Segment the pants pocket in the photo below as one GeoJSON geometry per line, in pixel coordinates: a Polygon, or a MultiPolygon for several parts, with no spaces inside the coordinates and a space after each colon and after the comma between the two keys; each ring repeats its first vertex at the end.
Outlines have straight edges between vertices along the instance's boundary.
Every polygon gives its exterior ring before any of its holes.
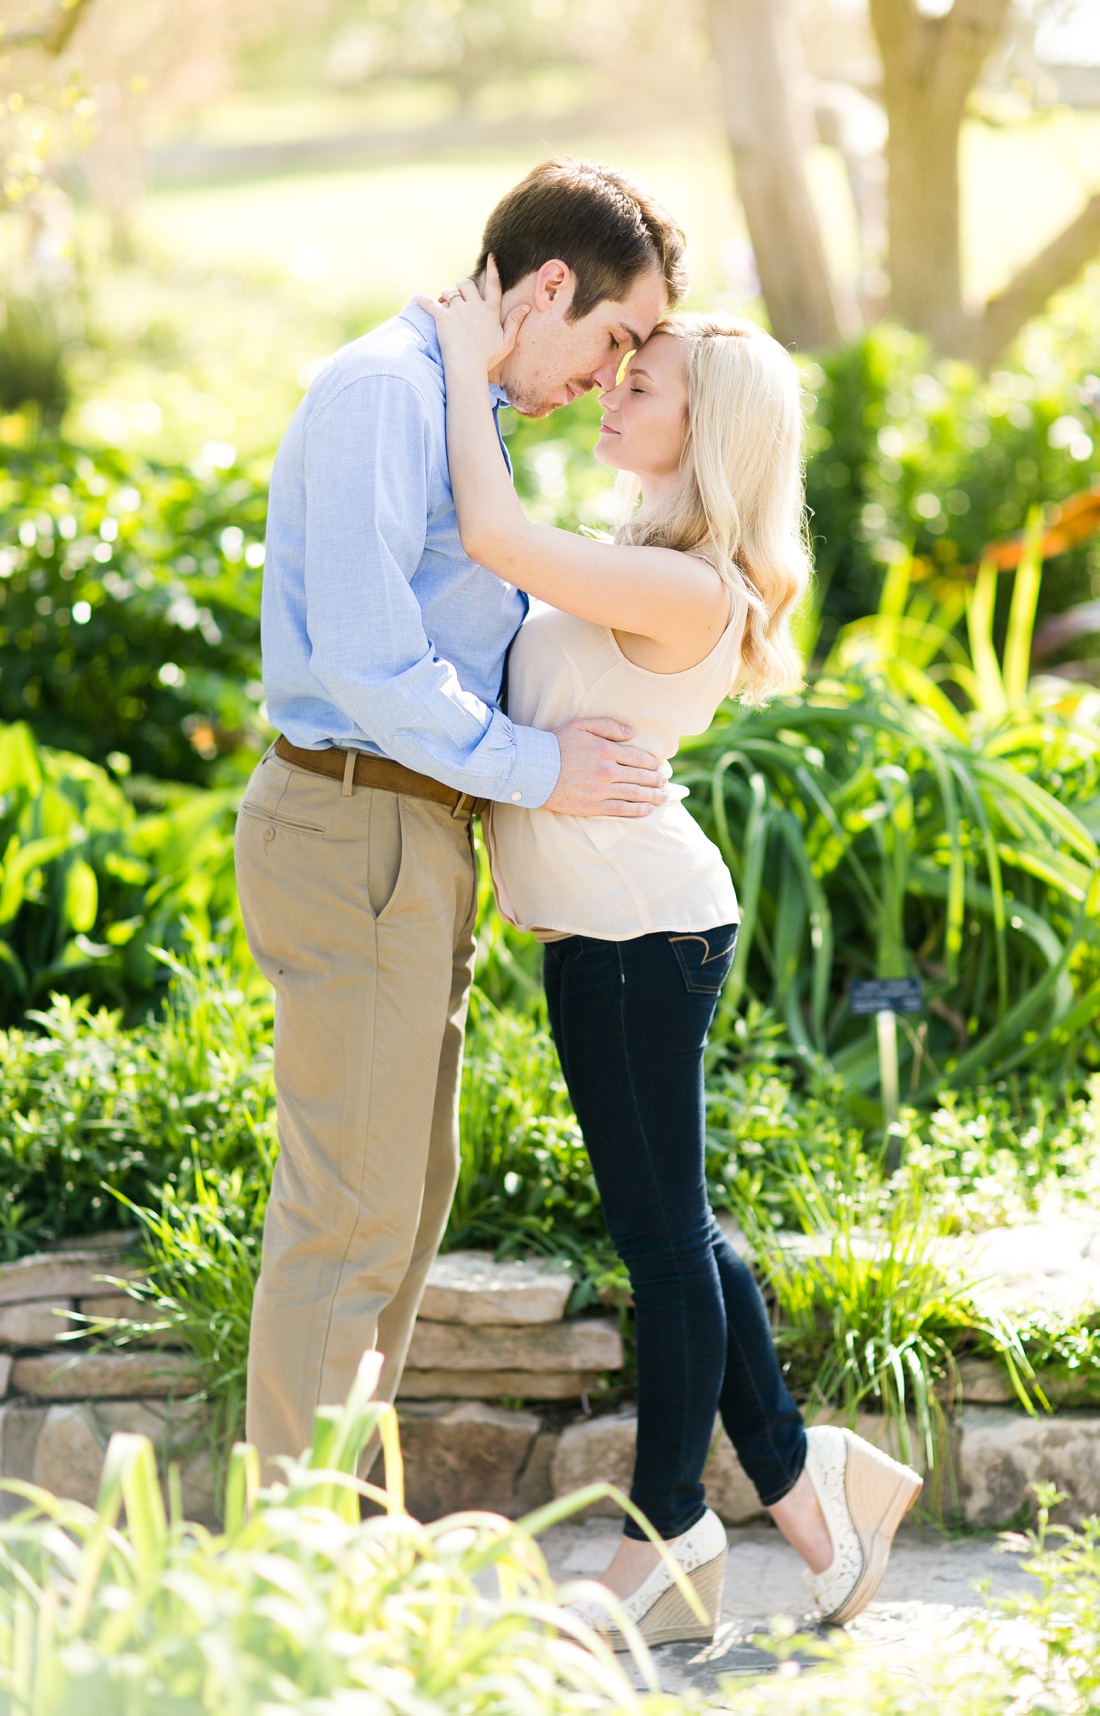
{"type": "Polygon", "coordinates": [[[310,836],[324,838],[327,828],[322,824],[300,821],[266,809],[261,806],[245,801],[240,805],[239,816],[253,819],[270,827],[268,838],[274,838],[276,829],[310,836]]]}
{"type": "Polygon", "coordinates": [[[733,960],[739,925],[720,926],[707,931],[668,934],[668,942],[677,959],[688,992],[716,996],[721,992],[733,960]]]}
{"type": "Polygon", "coordinates": [[[398,794],[375,788],[371,794],[367,832],[367,891],[372,912],[376,920],[380,918],[394,896],[401,869],[403,846],[401,819],[401,802],[398,794]]]}

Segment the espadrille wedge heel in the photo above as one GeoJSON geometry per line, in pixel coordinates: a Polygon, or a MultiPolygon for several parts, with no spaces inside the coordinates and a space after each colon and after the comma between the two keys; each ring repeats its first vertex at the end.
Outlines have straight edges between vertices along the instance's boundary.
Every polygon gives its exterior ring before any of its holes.
{"type": "MultiPolygon", "coordinates": [[[[704,1625],[687,1602],[665,1563],[661,1561],[641,1586],[623,1601],[623,1607],[649,1647],[672,1642],[710,1642],[720,1616],[729,1543],[723,1524],[709,1509],[696,1525],[680,1537],[668,1541],[665,1547],[686,1574],[708,1617],[704,1625]]],[[[626,1651],[631,1647],[606,1610],[589,1601],[571,1606],[576,1615],[605,1638],[615,1651],[626,1651]]]]}
{"type": "Polygon", "coordinates": [[[852,1620],[871,1602],[883,1578],[896,1529],[921,1492],[922,1481],[918,1474],[848,1430],[832,1425],[808,1429],[806,1467],[830,1532],[835,1555],[828,1568],[812,1580],[813,1594],[825,1620],[839,1624],[852,1620]]]}

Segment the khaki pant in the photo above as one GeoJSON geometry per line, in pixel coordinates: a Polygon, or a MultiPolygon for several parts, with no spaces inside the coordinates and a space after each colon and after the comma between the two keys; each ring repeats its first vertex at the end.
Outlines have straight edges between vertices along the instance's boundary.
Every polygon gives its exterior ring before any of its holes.
{"type": "Polygon", "coordinates": [[[346,795],[340,782],[295,768],[269,753],[251,776],[237,824],[235,861],[249,948],[275,990],[275,1073],[280,1150],[264,1229],[262,1267],[252,1314],[246,1434],[266,1462],[279,1453],[297,1455],[310,1444],[315,1407],[343,1402],[365,1349],[386,1354],[379,1394],[394,1398],[427,1274],[444,1232],[458,1172],[457,1107],[466,1006],[473,965],[476,876],[469,819],[417,798],[357,786],[346,795]]]}

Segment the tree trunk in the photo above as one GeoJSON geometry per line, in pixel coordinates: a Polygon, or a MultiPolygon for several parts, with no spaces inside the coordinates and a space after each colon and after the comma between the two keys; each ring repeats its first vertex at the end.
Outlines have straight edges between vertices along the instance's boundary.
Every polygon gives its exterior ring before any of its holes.
{"type": "Polygon", "coordinates": [[[887,145],[890,310],[905,326],[928,334],[940,349],[957,349],[965,319],[959,247],[959,137],[966,101],[1007,22],[1012,0],[957,0],[945,14],[935,17],[920,13],[912,0],[870,0],[870,15],[883,66],[883,94],[889,122],[887,145]]]}
{"type": "Polygon", "coordinates": [[[799,44],[785,0],[707,0],[711,40],[720,72],[724,119],[734,159],[737,189],[744,210],[774,337],[804,350],[827,347],[839,341],[843,328],[803,167],[803,151],[809,140],[809,123],[802,111],[804,82],[799,44]]]}
{"type": "Polygon", "coordinates": [[[906,327],[928,334],[937,347],[953,343],[963,312],[959,230],[959,128],[962,112],[945,112],[921,90],[888,98],[889,124],[886,157],[889,190],[888,207],[889,308],[892,315],[906,327]]]}

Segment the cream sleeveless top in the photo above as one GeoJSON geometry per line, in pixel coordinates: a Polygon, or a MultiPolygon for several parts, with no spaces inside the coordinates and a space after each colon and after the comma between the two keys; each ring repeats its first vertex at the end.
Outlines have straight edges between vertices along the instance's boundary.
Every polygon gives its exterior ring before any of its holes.
{"type": "MultiPolygon", "coordinates": [[[[653,931],[696,931],[738,921],[738,909],[732,880],[720,853],[683,806],[686,789],[672,786],[670,800],[644,818],[577,817],[494,802],[484,821],[497,904],[503,916],[519,928],[623,941],[653,931]]],[[[743,629],[742,604],[708,657],[690,669],[666,674],[644,669],[626,660],[611,630],[577,618],[538,601],[534,603],[511,648],[508,667],[508,713],[518,723],[552,730],[579,716],[610,715],[635,727],[633,743],[669,760],[683,738],[705,731],[736,677],[743,629]]]]}

